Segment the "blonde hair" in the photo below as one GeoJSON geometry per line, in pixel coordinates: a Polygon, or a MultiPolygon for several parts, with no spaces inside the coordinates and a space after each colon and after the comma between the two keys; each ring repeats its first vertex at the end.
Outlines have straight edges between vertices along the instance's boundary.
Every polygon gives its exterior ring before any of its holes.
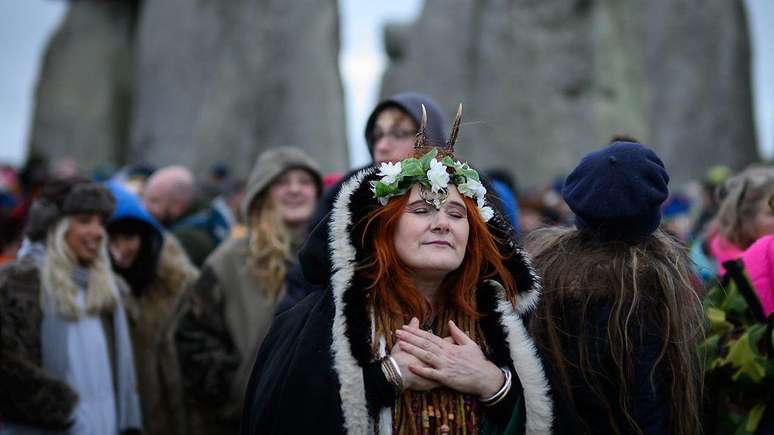
{"type": "Polygon", "coordinates": [[[768,167],[751,167],[730,179],[719,190],[718,195],[722,201],[718,214],[718,219],[721,233],[729,242],[742,249],[747,249],[760,235],[754,226],[754,221],[763,200],[774,193],[774,168],[768,167]]]}
{"type": "Polygon", "coordinates": [[[293,239],[292,233],[284,221],[279,211],[269,199],[265,192],[253,202],[248,216],[249,238],[249,265],[258,280],[263,283],[263,290],[270,300],[276,300],[283,287],[285,276],[287,272],[287,262],[291,259],[292,251],[291,247],[293,239]]]}
{"type": "Polygon", "coordinates": [[[111,271],[111,267],[107,251],[107,242],[105,237],[101,240],[97,258],[88,265],[89,275],[85,309],[79,308],[76,303],[78,288],[73,279],[73,274],[77,265],[77,259],[67,244],[65,236],[70,226],[70,217],[65,217],[55,224],[53,228],[48,231],[46,242],[46,253],[40,274],[43,290],[41,294],[41,303],[44,307],[46,301],[53,302],[57,312],[69,319],[76,320],[84,313],[95,314],[111,309],[118,303],[118,290],[111,271]]]}

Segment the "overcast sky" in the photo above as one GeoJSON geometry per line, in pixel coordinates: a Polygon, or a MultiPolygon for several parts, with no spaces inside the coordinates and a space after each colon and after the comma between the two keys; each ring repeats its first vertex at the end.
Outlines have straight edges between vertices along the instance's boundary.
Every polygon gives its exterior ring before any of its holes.
{"type": "MultiPolygon", "coordinates": [[[[62,0],[0,0],[0,51],[2,58],[0,65],[0,141],[0,161],[20,165],[26,152],[27,132],[31,118],[34,87],[42,52],[49,37],[64,13],[66,2],[62,0]]],[[[382,25],[388,21],[411,21],[419,14],[423,0],[395,0],[383,1],[339,0],[341,13],[342,45],[340,63],[347,107],[348,136],[352,166],[366,164],[369,159],[362,132],[366,118],[378,97],[381,75],[387,60],[383,52],[382,25]]],[[[759,145],[766,156],[774,155],[774,0],[747,0],[753,48],[753,84],[759,145]]]]}

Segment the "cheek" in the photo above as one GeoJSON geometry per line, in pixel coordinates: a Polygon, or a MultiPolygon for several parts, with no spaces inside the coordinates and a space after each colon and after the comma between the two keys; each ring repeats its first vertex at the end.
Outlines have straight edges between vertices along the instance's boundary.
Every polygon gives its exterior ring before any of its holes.
{"type": "Polygon", "coordinates": [[[767,211],[759,215],[756,223],[757,228],[757,232],[759,236],[774,233],[774,215],[767,211]]]}
{"type": "Polygon", "coordinates": [[[317,190],[315,186],[313,185],[308,185],[301,189],[302,194],[305,199],[310,202],[311,206],[312,204],[313,206],[317,196],[317,190]]]}
{"type": "Polygon", "coordinates": [[[401,157],[406,157],[410,155],[413,150],[414,146],[414,139],[410,140],[405,140],[401,141],[396,145],[396,149],[401,155],[401,157]]]}
{"type": "Polygon", "coordinates": [[[284,190],[282,186],[272,186],[269,190],[269,197],[271,201],[275,204],[278,204],[284,194],[284,190]]]}
{"type": "Polygon", "coordinates": [[[464,248],[467,244],[469,238],[469,234],[470,230],[468,221],[464,220],[455,226],[456,227],[455,232],[456,236],[456,240],[460,246],[462,246],[464,252],[464,248]]]}
{"type": "Polygon", "coordinates": [[[410,220],[411,219],[405,216],[401,217],[398,223],[393,240],[394,245],[399,257],[405,261],[406,257],[411,254],[412,250],[411,244],[411,240],[417,240],[418,238],[414,231],[411,231],[412,227],[410,220]]]}
{"type": "Polygon", "coordinates": [[[128,248],[127,250],[130,255],[135,256],[139,252],[141,245],[140,241],[138,240],[132,240],[132,241],[128,243],[128,248]]]}

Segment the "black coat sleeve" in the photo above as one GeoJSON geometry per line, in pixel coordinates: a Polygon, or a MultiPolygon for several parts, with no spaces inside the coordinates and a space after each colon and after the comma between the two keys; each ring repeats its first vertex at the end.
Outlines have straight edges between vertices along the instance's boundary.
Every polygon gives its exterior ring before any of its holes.
{"type": "Polygon", "coordinates": [[[258,353],[247,389],[241,424],[241,435],[300,433],[337,434],[342,432],[343,424],[339,394],[340,383],[333,369],[333,361],[330,347],[333,315],[333,301],[330,291],[319,291],[308,296],[287,312],[277,316],[258,353]]]}

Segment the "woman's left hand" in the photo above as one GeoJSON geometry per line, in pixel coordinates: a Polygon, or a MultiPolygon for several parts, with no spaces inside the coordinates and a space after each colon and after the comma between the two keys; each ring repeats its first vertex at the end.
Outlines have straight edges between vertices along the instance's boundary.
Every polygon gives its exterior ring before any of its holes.
{"type": "Polygon", "coordinates": [[[398,344],[401,349],[417,358],[429,366],[410,365],[409,369],[414,373],[422,377],[439,383],[459,392],[476,395],[481,398],[488,398],[495,394],[503,385],[505,378],[501,370],[486,358],[478,345],[471,339],[450,320],[449,327],[451,337],[441,338],[431,333],[409,325],[405,325],[395,333],[399,340],[398,344]]]}

